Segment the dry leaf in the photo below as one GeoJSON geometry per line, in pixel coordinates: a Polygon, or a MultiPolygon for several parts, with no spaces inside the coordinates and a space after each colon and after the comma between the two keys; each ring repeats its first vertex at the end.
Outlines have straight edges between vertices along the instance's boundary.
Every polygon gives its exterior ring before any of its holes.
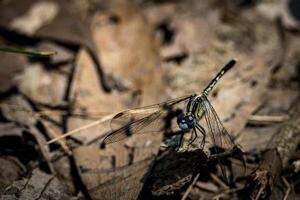
{"type": "Polygon", "coordinates": [[[162,73],[160,67],[160,63],[157,45],[154,38],[153,29],[136,6],[130,3],[121,1],[112,6],[104,12],[99,12],[94,18],[92,24],[92,35],[99,52],[99,56],[103,65],[104,70],[112,76],[123,85],[123,88],[128,89],[132,92],[140,90],[142,93],[142,105],[152,104],[160,101],[163,97],[164,86],[162,83],[162,73]]]}
{"type": "Polygon", "coordinates": [[[89,146],[83,146],[75,149],[73,152],[77,167],[81,177],[90,195],[94,199],[104,199],[108,200],[113,199],[136,199],[143,186],[144,183],[151,169],[162,140],[162,134],[156,133],[143,134],[132,137],[126,141],[126,144],[123,142],[107,145],[105,149],[101,149],[97,146],[93,145],[89,146]]]}
{"type": "MultiPolygon", "coordinates": [[[[81,50],[78,56],[72,84],[70,96],[70,100],[74,103],[74,112],[80,112],[90,114],[90,118],[74,117],[70,117],[68,121],[68,131],[70,131],[95,121],[103,116],[114,113],[122,108],[121,101],[122,95],[108,94],[102,89],[96,67],[88,54],[85,50],[81,50]]],[[[90,142],[97,138],[110,129],[109,125],[107,126],[96,126],[89,129],[84,130],[79,133],[74,135],[75,138],[85,143],[90,142]]]]}
{"type": "Polygon", "coordinates": [[[31,65],[26,67],[26,69],[23,74],[18,77],[18,87],[22,93],[34,101],[39,103],[51,105],[56,105],[63,104],[63,100],[65,93],[67,81],[67,76],[57,71],[53,70],[45,70],[40,64],[31,65]]]}
{"type": "Polygon", "coordinates": [[[32,174],[30,178],[24,178],[20,180],[16,181],[11,185],[7,187],[4,193],[1,197],[3,199],[22,199],[26,200],[33,199],[65,199],[69,198],[67,189],[59,181],[54,175],[50,175],[43,172],[37,169],[32,172],[32,174]]]}
{"type": "Polygon", "coordinates": [[[1,52],[0,57],[1,62],[0,73],[0,92],[5,92],[9,90],[15,86],[15,76],[21,73],[22,73],[26,63],[26,58],[25,58],[22,56],[18,56],[11,54],[1,52]]]}

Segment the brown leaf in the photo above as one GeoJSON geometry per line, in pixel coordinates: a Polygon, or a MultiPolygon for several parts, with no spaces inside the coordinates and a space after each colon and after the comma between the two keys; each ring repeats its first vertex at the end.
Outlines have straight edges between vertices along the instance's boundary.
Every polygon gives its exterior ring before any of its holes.
{"type": "Polygon", "coordinates": [[[85,9],[79,4],[72,1],[45,1],[31,0],[21,3],[17,1],[1,2],[1,7],[3,10],[0,15],[0,26],[9,31],[14,31],[32,37],[45,38],[78,46],[81,45],[87,47],[95,56],[96,54],[91,38],[88,23],[82,19],[86,14],[87,10],[85,9]]]}
{"type": "Polygon", "coordinates": [[[21,128],[17,126],[13,123],[1,123],[0,126],[0,137],[22,137],[22,128],[21,128]]]}
{"type": "Polygon", "coordinates": [[[30,126],[36,123],[36,119],[34,115],[34,111],[30,105],[22,96],[18,95],[14,95],[1,102],[0,110],[5,119],[9,120],[10,121],[15,122],[19,124],[26,125],[30,126]]]}
{"type": "Polygon", "coordinates": [[[22,56],[18,56],[11,54],[1,52],[0,55],[1,66],[0,69],[0,92],[5,92],[15,86],[15,76],[22,72],[25,66],[26,60],[27,59],[22,56]]]}
{"type": "MultiPolygon", "coordinates": [[[[90,113],[114,113],[126,108],[135,106],[137,90],[142,92],[142,104],[155,103],[162,97],[162,74],[157,66],[158,61],[158,57],[153,35],[151,33],[151,29],[141,14],[137,12],[131,14],[132,11],[137,11],[135,7],[131,8],[126,6],[116,6],[110,10],[96,16],[92,26],[93,36],[100,51],[101,60],[105,67],[105,71],[113,72],[113,76],[126,85],[128,91],[118,94],[108,94],[103,91],[100,85],[101,77],[86,52],[80,51],[77,61],[74,78],[71,91],[71,98],[75,103],[76,109],[90,113]],[[121,23],[119,24],[109,24],[110,17],[117,17],[121,23]]],[[[95,127],[91,129],[83,131],[79,134],[74,136],[78,139],[85,142],[89,142],[98,137],[104,132],[110,130],[109,123],[107,127],[101,126],[95,127]]],[[[76,118],[71,118],[69,122],[68,130],[73,130],[86,124],[93,122],[93,120],[76,118]]]]}
{"type": "Polygon", "coordinates": [[[59,181],[55,176],[47,174],[37,169],[35,170],[34,170],[30,178],[24,178],[15,182],[7,188],[2,196],[2,198],[7,199],[65,199],[69,198],[67,189],[59,181]]]}
{"type": "MultiPolygon", "coordinates": [[[[88,54],[85,50],[80,50],[77,60],[70,94],[70,98],[71,102],[74,102],[74,112],[81,112],[89,114],[91,118],[74,117],[70,117],[68,121],[68,131],[70,131],[95,121],[102,116],[116,112],[122,108],[121,101],[122,95],[111,94],[107,94],[102,88],[100,84],[98,73],[96,67],[88,54]]],[[[87,143],[97,138],[106,131],[110,130],[110,126],[96,126],[89,129],[84,130],[79,133],[74,135],[75,138],[85,143],[87,143]]]]}
{"type": "Polygon", "coordinates": [[[39,29],[44,25],[52,21],[56,16],[58,12],[59,8],[59,7],[55,2],[45,1],[40,1],[31,5],[29,9],[28,9],[26,13],[13,19],[10,23],[10,27],[14,30],[16,30],[29,35],[32,35],[39,29]]]}
{"type": "Polygon", "coordinates": [[[1,124],[0,129],[0,137],[3,147],[3,151],[8,153],[14,155],[25,162],[32,160],[38,159],[37,156],[41,154],[44,159],[43,161],[46,162],[51,172],[55,172],[52,165],[49,147],[45,144],[46,140],[43,134],[32,124],[24,124],[20,123],[20,125],[16,125],[12,123],[7,124],[1,124]],[[37,144],[39,148],[35,145],[37,144]]]}
{"type": "Polygon", "coordinates": [[[124,88],[134,91],[140,90],[142,93],[142,105],[152,104],[160,101],[163,97],[164,86],[162,83],[162,72],[159,65],[160,63],[158,52],[158,45],[156,44],[153,32],[153,28],[144,17],[137,6],[127,2],[118,1],[105,11],[107,12],[99,12],[94,18],[92,24],[92,35],[98,50],[99,50],[99,56],[106,72],[112,76],[122,84],[124,88]]]}
{"type": "Polygon", "coordinates": [[[12,182],[21,177],[21,175],[25,172],[25,168],[23,164],[18,161],[15,157],[9,156],[0,156],[0,194],[2,194],[5,188],[11,184],[12,184],[12,182]]]}
{"type": "MultiPolygon", "coordinates": [[[[298,93],[293,90],[288,90],[282,91],[282,89],[275,89],[269,90],[265,94],[264,99],[265,97],[265,102],[262,106],[255,114],[262,115],[271,115],[269,116],[276,115],[278,116],[283,115],[287,115],[288,111],[293,103],[294,103],[298,93]]],[[[238,143],[242,146],[244,151],[263,151],[267,146],[270,140],[273,136],[280,128],[280,124],[272,124],[274,125],[265,126],[251,127],[247,127],[243,130],[241,136],[237,139],[238,143]]]]}
{"type": "Polygon", "coordinates": [[[42,66],[38,64],[34,64],[26,67],[26,69],[23,74],[18,77],[18,87],[20,91],[32,100],[38,103],[46,104],[51,105],[56,105],[63,104],[63,99],[65,94],[67,81],[68,76],[55,70],[45,70],[42,66]]]}
{"type": "Polygon", "coordinates": [[[107,145],[105,149],[99,149],[99,147],[94,145],[88,146],[82,146],[74,150],[74,158],[81,177],[90,195],[94,199],[136,199],[141,190],[151,168],[154,160],[159,148],[162,138],[162,134],[154,133],[137,135],[127,140],[125,146],[123,141],[111,145],[107,145]]]}
{"type": "Polygon", "coordinates": [[[27,1],[19,2],[17,1],[1,2],[1,6],[2,10],[0,20],[0,26],[4,28],[9,28],[12,21],[16,18],[26,13],[26,12],[30,7],[33,4],[39,0],[29,0],[27,1]]]}
{"type": "Polygon", "coordinates": [[[55,18],[51,22],[37,30],[35,35],[38,37],[46,38],[70,44],[77,45],[82,45],[93,51],[94,49],[94,45],[92,41],[89,29],[89,25],[81,20],[80,13],[75,14],[68,10],[66,6],[60,5],[59,12],[55,18]]]}
{"type": "Polygon", "coordinates": [[[75,180],[74,182],[74,175],[72,167],[73,167],[71,163],[70,162],[70,157],[68,156],[61,156],[60,158],[53,160],[53,166],[55,170],[56,174],[56,175],[63,184],[67,187],[68,191],[72,191],[75,195],[77,184],[75,180]]]}

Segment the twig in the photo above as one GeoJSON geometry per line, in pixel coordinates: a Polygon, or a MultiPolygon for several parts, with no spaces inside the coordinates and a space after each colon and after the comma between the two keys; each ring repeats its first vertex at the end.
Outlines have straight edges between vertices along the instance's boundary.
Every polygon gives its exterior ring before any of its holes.
{"type": "MultiPolygon", "coordinates": [[[[72,156],[72,153],[69,148],[66,144],[65,141],[61,141],[62,140],[58,141],[58,142],[62,148],[65,152],[66,153],[70,156],[71,154],[72,156]]],[[[41,122],[45,125],[43,126],[47,126],[47,129],[49,135],[54,138],[58,136],[56,132],[49,126],[48,127],[43,121],[41,122]]]]}
{"type": "Polygon", "coordinates": [[[181,199],[181,200],[185,200],[188,196],[192,189],[198,179],[200,174],[198,173],[195,177],[193,181],[189,186],[181,199]]]}
{"type": "Polygon", "coordinates": [[[284,196],[283,200],[287,200],[288,197],[291,190],[291,188],[288,182],[285,177],[282,176],[282,179],[284,183],[287,188],[286,192],[284,196]]]}
{"type": "Polygon", "coordinates": [[[202,183],[200,182],[196,182],[195,187],[199,188],[200,190],[204,190],[209,192],[212,193],[217,193],[219,190],[219,186],[218,186],[213,183],[209,182],[206,184],[210,184],[213,186],[209,187],[205,186],[207,185],[202,185],[202,183]]]}
{"type": "Polygon", "coordinates": [[[219,184],[222,188],[227,189],[229,188],[223,181],[214,174],[212,173],[210,173],[210,177],[218,184],[219,184]]]}
{"type": "Polygon", "coordinates": [[[286,121],[287,119],[288,121],[288,116],[284,115],[275,116],[265,115],[250,115],[248,119],[248,124],[253,125],[267,125],[277,123],[281,123],[286,121]]]}
{"type": "Polygon", "coordinates": [[[52,139],[45,144],[49,144],[48,145],[50,144],[67,137],[75,134],[81,131],[95,126],[108,120],[112,119],[115,115],[116,114],[111,114],[113,115],[108,115],[100,119],[88,124],[73,130],[63,134],[57,137],[52,139]]]}
{"type": "Polygon", "coordinates": [[[238,187],[240,188],[236,188],[230,189],[230,188],[226,190],[219,194],[218,194],[211,199],[216,200],[217,200],[225,196],[225,195],[229,195],[228,194],[236,192],[241,190],[245,187],[238,187]]]}

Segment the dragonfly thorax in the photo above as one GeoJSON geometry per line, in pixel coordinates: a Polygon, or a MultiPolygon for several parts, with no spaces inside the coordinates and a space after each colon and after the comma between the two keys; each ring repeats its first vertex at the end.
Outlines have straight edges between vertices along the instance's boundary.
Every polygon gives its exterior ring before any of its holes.
{"type": "Polygon", "coordinates": [[[179,127],[184,130],[185,129],[191,129],[195,128],[197,121],[199,121],[203,115],[203,102],[202,95],[192,95],[187,104],[184,112],[180,114],[177,118],[177,122],[179,127]]]}
{"type": "Polygon", "coordinates": [[[195,118],[191,115],[186,115],[183,113],[181,113],[177,118],[177,122],[179,127],[183,130],[189,129],[193,129],[195,127],[196,123],[196,122],[195,118]]]}

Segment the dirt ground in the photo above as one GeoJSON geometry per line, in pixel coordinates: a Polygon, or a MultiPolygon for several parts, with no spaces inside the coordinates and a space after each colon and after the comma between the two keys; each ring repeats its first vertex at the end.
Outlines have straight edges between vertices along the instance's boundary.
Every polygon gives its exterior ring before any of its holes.
{"type": "Polygon", "coordinates": [[[204,199],[300,199],[300,105],[299,92],[300,70],[300,3],[296,0],[214,0],[208,1],[190,0],[39,0],[0,0],[0,199],[97,199],[101,200],[132,199],[146,200],[169,199],[195,200],[204,199]],[[194,143],[189,145],[192,135],[188,133],[184,134],[182,148],[176,149],[169,147],[182,133],[176,122],[177,116],[186,108],[189,97],[179,102],[180,98],[195,93],[200,94],[221,69],[232,59],[238,61],[218,82],[207,97],[211,103],[226,130],[211,130],[208,121],[215,124],[219,118],[206,118],[207,110],[199,122],[204,128],[206,137],[204,147],[201,146],[202,136],[197,137],[194,143]],[[103,146],[105,136],[123,130],[125,134],[116,142],[103,146]],[[227,131],[234,142],[226,146],[224,141],[227,131]],[[46,52],[50,55],[40,55],[46,52]]]}

